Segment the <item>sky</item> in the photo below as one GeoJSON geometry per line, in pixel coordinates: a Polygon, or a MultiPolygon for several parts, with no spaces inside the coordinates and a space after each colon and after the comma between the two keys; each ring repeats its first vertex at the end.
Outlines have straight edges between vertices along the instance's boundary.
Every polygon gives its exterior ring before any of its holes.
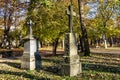
{"type": "Polygon", "coordinates": [[[90,19],[95,18],[96,14],[97,14],[97,10],[99,2],[98,1],[94,3],[91,2],[86,5],[89,6],[91,8],[88,13],[86,17],[90,19]]]}
{"type": "Polygon", "coordinates": [[[27,2],[30,2],[30,0],[18,0],[22,3],[27,2]]]}

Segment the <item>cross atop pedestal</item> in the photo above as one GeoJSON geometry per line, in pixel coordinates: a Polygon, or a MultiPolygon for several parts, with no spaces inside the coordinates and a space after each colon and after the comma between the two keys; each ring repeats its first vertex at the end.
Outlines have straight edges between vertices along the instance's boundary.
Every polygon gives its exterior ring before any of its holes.
{"type": "Polygon", "coordinates": [[[76,14],[73,10],[73,7],[72,2],[70,6],[68,6],[67,10],[67,14],[69,18],[69,32],[72,32],[73,30],[73,16],[76,16],[76,14]]]}
{"type": "Polygon", "coordinates": [[[73,16],[76,16],[76,14],[73,10],[72,0],[70,0],[71,2],[70,6],[68,6],[67,11],[66,11],[69,18],[69,31],[70,32],[66,33],[65,38],[65,48],[64,52],[65,50],[65,55],[63,56],[64,58],[64,60],[62,64],[62,74],[66,76],[71,76],[69,77],[74,76],[76,76],[82,72],[82,69],[81,64],[79,58],[77,47],[76,43],[76,39],[75,35],[73,31],[73,16]]]}
{"type": "Polygon", "coordinates": [[[31,18],[28,23],[29,27],[29,34],[32,35],[32,26],[33,24],[31,18]]]}

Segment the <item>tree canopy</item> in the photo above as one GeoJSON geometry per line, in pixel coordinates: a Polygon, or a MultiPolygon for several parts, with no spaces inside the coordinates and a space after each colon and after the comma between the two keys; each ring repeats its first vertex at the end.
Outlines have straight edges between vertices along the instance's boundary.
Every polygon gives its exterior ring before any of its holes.
{"type": "MultiPolygon", "coordinates": [[[[63,38],[66,32],[68,32],[68,17],[66,14],[66,10],[69,4],[70,4],[70,0],[64,1],[66,0],[32,0],[29,2],[28,3],[26,2],[21,3],[19,0],[1,0],[0,7],[0,24],[3,28],[3,34],[4,36],[7,35],[9,36],[9,34],[11,26],[19,27],[21,28],[17,28],[16,33],[17,31],[19,36],[20,32],[19,30],[22,28],[22,33],[23,37],[28,34],[28,31],[29,27],[27,23],[29,19],[31,19],[33,23],[32,30],[33,28],[33,34],[41,41],[48,43],[54,43],[55,40],[59,38],[59,40],[63,38]]],[[[112,36],[114,36],[119,37],[120,29],[120,23],[119,25],[120,19],[120,4],[119,6],[120,1],[118,0],[113,1],[115,0],[104,2],[106,1],[100,0],[99,1],[93,0],[81,0],[84,4],[83,10],[84,18],[84,22],[88,35],[89,40],[91,39],[95,40],[99,38],[102,38],[103,33],[105,33],[107,37],[108,38],[112,36]],[[94,16],[92,15],[94,14],[90,13],[90,10],[92,10],[95,12],[94,16]],[[89,6],[93,4],[97,4],[97,6],[93,6],[91,9],[91,6],[89,6]],[[92,16],[92,18],[90,18],[87,16],[88,14],[92,16]]],[[[79,15],[78,6],[78,0],[73,0],[74,10],[78,16],[74,17],[73,23],[74,32],[77,32],[77,34],[82,35],[80,26],[79,25],[79,18],[78,13],[79,15]]],[[[17,37],[16,35],[16,39],[18,39],[17,37]]],[[[13,30],[11,33],[11,35],[13,31],[14,32],[13,30]]]]}

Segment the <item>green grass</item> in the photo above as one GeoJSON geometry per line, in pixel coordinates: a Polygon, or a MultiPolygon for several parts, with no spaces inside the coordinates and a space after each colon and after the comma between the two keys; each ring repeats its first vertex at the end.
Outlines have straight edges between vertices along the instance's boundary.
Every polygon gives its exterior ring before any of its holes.
{"type": "Polygon", "coordinates": [[[80,57],[80,61],[82,62],[82,71],[83,69],[82,73],[75,77],[62,76],[61,73],[60,68],[61,70],[61,64],[63,60],[63,58],[62,56],[54,57],[43,57],[42,60],[42,70],[37,71],[35,70],[29,71],[31,70],[25,70],[20,68],[21,63],[20,59],[14,59],[0,60],[0,80],[120,80],[120,58],[116,58],[111,56],[111,57],[95,55],[91,55],[90,57],[80,57]],[[58,70],[56,71],[51,67],[58,67],[58,70]]]}

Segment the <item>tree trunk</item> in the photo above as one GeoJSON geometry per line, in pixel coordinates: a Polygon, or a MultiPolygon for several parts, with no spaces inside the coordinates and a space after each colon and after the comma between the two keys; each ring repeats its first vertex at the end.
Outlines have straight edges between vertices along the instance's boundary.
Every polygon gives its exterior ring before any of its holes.
{"type": "Polygon", "coordinates": [[[113,47],[113,39],[114,38],[110,37],[110,42],[109,40],[110,47],[113,47]]]}
{"type": "Polygon", "coordinates": [[[59,37],[58,39],[57,37],[53,43],[53,55],[56,55],[58,44],[59,37]]]}
{"type": "Polygon", "coordinates": [[[43,46],[43,42],[41,40],[40,42],[40,48],[44,47],[43,46]]]}
{"type": "MultiPolygon", "coordinates": [[[[4,18],[4,40],[6,40],[6,42],[9,41],[7,42],[11,41],[9,39],[9,34],[10,28],[12,24],[12,18],[13,10],[8,8],[10,7],[6,6],[8,5],[8,1],[5,1],[5,5],[4,18]],[[8,16],[8,11],[9,10],[9,14],[8,16]]],[[[3,44],[6,45],[6,44],[7,43],[3,44]]],[[[7,46],[3,47],[6,48],[6,47],[7,46]]],[[[10,43],[9,42],[9,44],[10,44],[10,43]]],[[[8,44],[8,46],[9,46],[9,45],[8,44]]]]}
{"type": "Polygon", "coordinates": [[[84,52],[84,49],[82,37],[79,35],[80,44],[81,50],[81,52],[84,52]]]}
{"type": "MultiPolygon", "coordinates": [[[[104,48],[107,49],[107,42],[106,31],[103,32],[104,44],[104,48]]],[[[108,22],[104,21],[103,23],[104,29],[106,27],[106,23],[108,22]]]]}
{"type": "MultiPolygon", "coordinates": [[[[90,54],[89,44],[87,35],[87,31],[84,25],[84,24],[83,20],[84,22],[83,17],[84,19],[83,10],[83,6],[81,6],[81,0],[78,0],[79,14],[80,21],[80,25],[82,33],[82,36],[84,44],[84,54],[85,56],[89,56],[90,54]]],[[[84,4],[83,3],[83,5],[84,5],[84,4]]]]}

